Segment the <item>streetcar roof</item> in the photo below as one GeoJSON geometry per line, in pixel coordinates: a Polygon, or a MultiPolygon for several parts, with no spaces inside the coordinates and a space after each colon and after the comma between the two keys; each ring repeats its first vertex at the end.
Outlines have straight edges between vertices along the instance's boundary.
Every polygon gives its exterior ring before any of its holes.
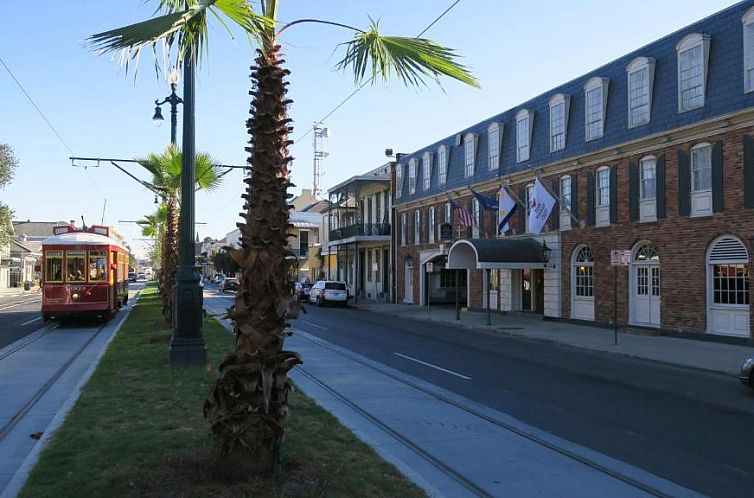
{"type": "Polygon", "coordinates": [[[42,241],[42,246],[63,245],[61,246],[72,245],[114,246],[116,246],[128,252],[128,249],[110,237],[94,233],[86,232],[70,232],[48,237],[42,241]]]}

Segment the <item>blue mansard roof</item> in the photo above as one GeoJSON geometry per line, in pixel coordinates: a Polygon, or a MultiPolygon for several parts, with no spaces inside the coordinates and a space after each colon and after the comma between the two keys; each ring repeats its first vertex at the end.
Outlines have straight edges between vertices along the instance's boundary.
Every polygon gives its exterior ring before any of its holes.
{"type": "Polygon", "coordinates": [[[734,5],[628,54],[614,61],[519,105],[401,158],[399,164],[403,166],[402,195],[394,203],[398,205],[446,191],[600,150],[664,131],[678,128],[754,106],[754,92],[744,93],[742,16],[754,5],[754,0],[747,0],[734,5]],[[678,113],[677,45],[687,34],[699,33],[711,36],[704,107],[678,113]],[[627,67],[637,57],[655,58],[655,70],[651,100],[651,118],[649,123],[633,128],[628,127],[627,67]],[[592,77],[609,78],[603,138],[585,142],[585,97],[584,86],[592,77]],[[562,151],[550,152],[549,99],[560,92],[570,98],[566,145],[562,151]],[[529,161],[516,162],[516,114],[523,109],[534,111],[533,126],[529,161]],[[487,129],[491,123],[500,123],[502,127],[502,145],[498,169],[490,171],[488,167],[487,129]],[[464,178],[464,143],[457,145],[457,135],[464,136],[468,133],[477,134],[474,175],[470,178],[464,178]],[[437,151],[442,144],[448,148],[449,156],[446,185],[438,185],[437,151]],[[422,190],[422,157],[425,152],[432,154],[431,188],[422,190]],[[408,163],[413,157],[417,161],[416,194],[408,194],[408,163]]]}

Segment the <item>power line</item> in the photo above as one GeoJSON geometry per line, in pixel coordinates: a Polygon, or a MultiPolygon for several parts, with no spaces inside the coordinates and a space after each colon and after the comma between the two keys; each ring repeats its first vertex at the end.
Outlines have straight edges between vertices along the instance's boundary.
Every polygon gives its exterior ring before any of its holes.
{"type": "MultiPolygon", "coordinates": [[[[375,76],[371,76],[368,80],[364,82],[339,103],[321,119],[316,122],[323,122],[332,115],[344,105],[360,91],[374,80],[375,76]]],[[[438,16],[415,37],[419,38],[425,33],[448,13],[452,9],[462,0],[456,0],[438,16]]],[[[296,143],[305,138],[308,134],[312,132],[312,128],[310,128],[293,142],[296,143]]]]}

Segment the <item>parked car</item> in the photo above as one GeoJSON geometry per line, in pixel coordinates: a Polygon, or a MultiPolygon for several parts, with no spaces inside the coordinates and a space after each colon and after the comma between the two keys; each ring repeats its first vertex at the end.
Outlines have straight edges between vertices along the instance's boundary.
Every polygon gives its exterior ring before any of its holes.
{"type": "Polygon", "coordinates": [[[221,292],[225,292],[227,290],[237,291],[239,287],[238,279],[230,277],[226,277],[220,282],[218,290],[221,292]]]}
{"type": "Polygon", "coordinates": [[[754,389],[754,356],[750,356],[750,357],[746,359],[742,365],[739,378],[741,383],[746,387],[754,389]]]}
{"type": "Polygon", "coordinates": [[[348,296],[348,292],[346,283],[341,281],[317,281],[310,290],[309,301],[319,306],[330,303],[334,304],[338,304],[344,307],[347,306],[348,296]]]}
{"type": "Polygon", "coordinates": [[[216,284],[220,284],[225,277],[223,274],[217,273],[219,274],[214,275],[213,280],[212,278],[212,283],[216,284]]]}
{"type": "Polygon", "coordinates": [[[134,272],[129,272],[128,275],[128,281],[131,282],[136,282],[137,278],[137,274],[134,272]]]}
{"type": "Polygon", "coordinates": [[[307,282],[307,283],[296,282],[294,293],[299,301],[308,301],[309,299],[310,292],[312,288],[312,284],[307,282]]]}
{"type": "Polygon", "coordinates": [[[138,273],[137,276],[137,280],[146,280],[146,274],[144,273],[138,273]]]}

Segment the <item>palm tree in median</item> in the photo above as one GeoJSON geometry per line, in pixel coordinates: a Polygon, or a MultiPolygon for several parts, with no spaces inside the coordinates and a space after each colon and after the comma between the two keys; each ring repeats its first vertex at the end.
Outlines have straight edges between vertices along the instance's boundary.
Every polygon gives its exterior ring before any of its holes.
{"type": "Polygon", "coordinates": [[[103,50],[122,50],[122,60],[137,60],[141,49],[153,48],[158,41],[177,46],[178,57],[194,57],[206,48],[207,12],[214,9],[241,25],[256,44],[256,57],[251,76],[252,81],[250,118],[247,122],[251,171],[245,182],[243,222],[238,224],[241,231],[241,246],[230,254],[240,264],[242,276],[234,307],[228,316],[234,321],[235,349],[220,365],[218,378],[204,405],[204,413],[211,423],[218,462],[226,471],[239,475],[268,473],[275,465],[276,453],[283,436],[283,423],[288,414],[287,398],[291,388],[286,373],[301,360],[298,354],[283,350],[286,321],[298,312],[291,305],[292,283],[289,270],[297,261],[287,249],[289,211],[288,198],[289,179],[291,119],[287,115],[288,104],[286,76],[291,72],[285,68],[280,48],[281,35],[298,24],[314,23],[343,28],[354,36],[344,44],[345,52],[337,68],[352,69],[356,82],[395,79],[407,85],[418,85],[445,75],[473,86],[479,86],[473,76],[457,62],[453,51],[426,39],[381,35],[375,22],[365,29],[318,19],[302,19],[283,24],[278,21],[279,0],[261,0],[253,6],[245,0],[187,0],[160,0],[160,6],[168,13],[147,21],[92,36],[94,43],[103,50]]]}
{"type": "MultiPolygon", "coordinates": [[[[159,268],[163,268],[164,262],[162,249],[163,247],[163,241],[165,234],[165,230],[167,223],[167,204],[164,202],[160,202],[154,214],[146,215],[141,219],[136,222],[141,228],[143,236],[152,238],[154,242],[149,255],[153,261],[159,259],[159,268]]],[[[164,292],[162,285],[162,275],[160,270],[158,281],[158,288],[161,294],[164,292]]]]}
{"type": "MultiPolygon", "coordinates": [[[[163,310],[163,314],[168,321],[172,321],[173,295],[178,249],[178,228],[179,194],[181,185],[182,167],[182,154],[176,145],[171,144],[160,154],[150,154],[146,157],[137,159],[139,164],[152,174],[152,186],[163,195],[165,207],[165,222],[161,244],[161,268],[159,286],[163,310]]],[[[212,191],[221,184],[220,169],[210,155],[203,153],[195,154],[196,174],[196,188],[201,190],[212,191]]]]}

